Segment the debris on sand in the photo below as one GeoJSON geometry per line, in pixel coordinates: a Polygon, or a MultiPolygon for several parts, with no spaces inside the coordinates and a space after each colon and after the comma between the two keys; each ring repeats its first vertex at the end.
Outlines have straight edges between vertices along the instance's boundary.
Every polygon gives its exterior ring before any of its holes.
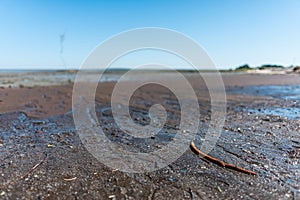
{"type": "Polygon", "coordinates": [[[190,145],[192,150],[196,153],[202,156],[208,160],[217,164],[223,167],[233,169],[237,171],[253,175],[256,175],[256,172],[251,171],[234,165],[232,164],[226,163],[204,153],[198,149],[195,145],[193,141],[192,141],[190,145]]]}

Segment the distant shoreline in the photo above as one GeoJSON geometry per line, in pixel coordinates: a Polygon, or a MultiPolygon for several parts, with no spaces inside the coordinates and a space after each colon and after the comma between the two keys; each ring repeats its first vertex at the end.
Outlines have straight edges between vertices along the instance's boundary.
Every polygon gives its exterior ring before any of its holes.
{"type": "MultiPolygon", "coordinates": [[[[30,71],[24,70],[20,71],[12,71],[0,72],[0,87],[5,88],[10,88],[43,86],[60,85],[64,85],[69,84],[74,82],[78,71],[72,70],[29,70],[30,71]]],[[[223,78],[224,82],[231,82],[232,78],[238,79],[242,82],[246,79],[254,83],[252,80],[260,79],[264,75],[266,80],[271,80],[275,83],[282,78],[285,78],[285,76],[289,76],[291,81],[286,84],[298,83],[299,78],[298,74],[294,73],[290,73],[285,71],[265,71],[261,70],[257,71],[252,70],[248,71],[219,71],[223,78]],[[247,78],[252,77],[249,79],[247,78]]],[[[167,78],[173,78],[173,71],[143,70],[135,71],[134,76],[131,81],[135,81],[139,80],[144,77],[151,77],[156,78],[156,75],[159,74],[163,75],[167,78]]],[[[102,74],[100,82],[114,82],[119,80],[120,78],[126,71],[106,71],[102,74]]],[[[193,78],[194,79],[199,79],[200,74],[203,73],[207,75],[216,73],[218,71],[188,71],[176,71],[183,74],[184,76],[193,78]]],[[[98,74],[96,73],[101,71],[86,71],[86,76],[98,74]]],[[[235,84],[240,84],[235,81],[234,85],[235,84]]]]}
{"type": "Polygon", "coordinates": [[[105,73],[116,73],[114,74],[122,73],[133,70],[133,71],[140,72],[173,72],[175,71],[185,73],[195,73],[204,72],[212,73],[216,72],[229,73],[243,73],[266,74],[300,74],[300,68],[298,67],[283,67],[281,68],[277,67],[261,68],[263,67],[252,68],[248,67],[244,68],[242,66],[235,69],[203,69],[199,70],[193,69],[176,69],[172,70],[156,69],[141,69],[143,70],[137,69],[124,68],[100,69],[97,70],[93,69],[83,69],[85,70],[79,69],[34,69],[0,69],[0,74],[3,73],[27,73],[36,72],[47,73],[47,72],[51,73],[55,72],[56,73],[76,73],[80,71],[93,72],[101,72],[105,71],[105,73]]]}

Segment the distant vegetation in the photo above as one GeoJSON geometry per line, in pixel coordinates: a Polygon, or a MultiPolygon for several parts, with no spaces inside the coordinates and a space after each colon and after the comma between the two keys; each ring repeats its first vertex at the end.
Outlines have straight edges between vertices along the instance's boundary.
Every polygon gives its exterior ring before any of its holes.
{"type": "Polygon", "coordinates": [[[295,66],[293,69],[294,72],[300,73],[300,66],[295,66]]]}
{"type": "Polygon", "coordinates": [[[245,71],[253,69],[247,64],[246,64],[244,65],[243,65],[239,67],[236,68],[235,71],[245,71]]]}
{"type": "Polygon", "coordinates": [[[253,68],[251,67],[247,64],[240,66],[235,69],[235,71],[242,71],[253,70],[257,69],[261,70],[266,69],[282,69],[285,67],[280,65],[275,65],[267,64],[253,68]]]}
{"type": "Polygon", "coordinates": [[[268,69],[272,68],[275,69],[273,68],[282,69],[284,68],[284,66],[278,65],[271,65],[267,64],[269,65],[263,65],[257,68],[260,69],[268,69]]]}

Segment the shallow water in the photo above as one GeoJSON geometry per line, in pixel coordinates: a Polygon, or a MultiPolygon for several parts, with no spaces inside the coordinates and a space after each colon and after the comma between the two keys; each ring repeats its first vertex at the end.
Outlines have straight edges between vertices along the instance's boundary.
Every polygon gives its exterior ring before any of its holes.
{"type": "Polygon", "coordinates": [[[251,113],[255,113],[261,115],[270,115],[286,117],[288,119],[293,119],[300,120],[300,108],[295,108],[289,107],[285,108],[275,107],[270,107],[272,108],[248,109],[246,110],[251,113]]]}
{"type": "Polygon", "coordinates": [[[276,98],[279,98],[287,100],[300,101],[300,85],[265,85],[261,86],[254,86],[240,87],[228,90],[228,92],[235,94],[242,94],[258,96],[268,96],[276,98]]]}
{"type": "MultiPolygon", "coordinates": [[[[238,87],[227,90],[227,92],[234,94],[241,94],[257,96],[263,96],[283,99],[287,101],[300,102],[300,85],[264,85],[262,86],[256,86],[238,87]]],[[[296,120],[300,120],[300,107],[264,107],[262,108],[247,108],[246,111],[250,113],[253,113],[261,115],[271,115],[276,116],[285,117],[288,119],[296,120]]]]}

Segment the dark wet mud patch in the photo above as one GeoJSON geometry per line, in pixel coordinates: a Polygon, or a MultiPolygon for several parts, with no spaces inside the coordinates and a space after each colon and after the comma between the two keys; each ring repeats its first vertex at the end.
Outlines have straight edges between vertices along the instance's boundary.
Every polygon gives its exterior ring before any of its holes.
{"type": "MultiPolygon", "coordinates": [[[[131,152],[139,152],[148,153],[157,150],[171,142],[175,138],[178,128],[180,120],[180,116],[173,115],[169,113],[167,115],[167,121],[159,132],[154,135],[150,137],[144,138],[137,138],[121,130],[116,123],[114,119],[112,114],[111,107],[104,107],[102,108],[96,108],[96,112],[100,123],[99,125],[104,132],[107,138],[114,142],[119,144],[123,148],[131,152]]],[[[130,112],[132,120],[137,124],[141,126],[149,125],[150,119],[148,110],[135,107],[130,107],[130,112]]],[[[126,129],[130,131],[130,128],[126,129]]],[[[132,130],[133,132],[136,130],[132,130]]]]}
{"type": "MultiPolygon", "coordinates": [[[[243,160],[248,162],[254,169],[257,169],[262,176],[271,178],[272,180],[290,188],[293,191],[300,191],[300,186],[299,149],[300,138],[299,134],[300,128],[300,121],[284,116],[262,114],[255,112],[250,112],[248,107],[254,110],[262,110],[261,108],[275,105],[271,101],[267,101],[263,104],[250,104],[247,106],[231,106],[229,110],[229,115],[226,120],[230,123],[223,128],[233,136],[228,139],[234,139],[231,143],[225,142],[221,137],[220,142],[221,146],[226,148],[224,150],[228,152],[233,152],[233,155],[240,155],[236,149],[237,148],[243,151],[243,160]],[[239,124],[242,120],[244,124],[239,124]],[[235,121],[233,118],[240,119],[235,121]],[[238,145],[233,146],[234,142],[238,145]],[[235,117],[230,114],[234,113],[235,117]]],[[[282,101],[275,104],[284,107],[289,103],[282,101]]]]}
{"type": "MultiPolygon", "coordinates": [[[[277,123],[283,128],[279,131],[271,128],[276,126],[275,122],[261,121],[261,116],[233,112],[229,110],[227,122],[223,132],[211,154],[221,160],[232,163],[258,172],[258,176],[252,176],[218,166],[200,158],[188,149],[178,160],[164,168],[154,172],[142,174],[123,173],[107,167],[95,159],[83,146],[73,124],[72,112],[63,115],[42,119],[33,119],[20,112],[5,114],[0,116],[1,123],[0,132],[2,138],[0,151],[1,157],[0,184],[6,184],[5,188],[0,190],[4,192],[4,196],[10,199],[21,198],[73,198],[106,199],[113,194],[118,199],[221,199],[268,199],[291,199],[298,188],[298,176],[299,144],[300,140],[297,134],[297,124],[289,124],[288,119],[277,123]],[[21,181],[20,176],[38,163],[46,155],[45,162],[21,181]]],[[[140,143],[128,145],[129,138],[121,133],[117,132],[118,138],[114,136],[113,122],[105,124],[103,119],[103,127],[108,129],[107,135],[114,141],[124,145],[130,149],[145,150],[149,147],[140,143]]],[[[176,130],[177,121],[165,127],[170,132],[166,133],[166,137],[158,136],[153,140],[164,145],[169,139],[173,137],[172,132],[176,130]]],[[[201,145],[199,140],[205,139],[206,127],[209,118],[206,114],[201,120],[200,128],[196,138],[197,145],[201,145]]],[[[97,109],[98,115],[102,114],[106,115],[106,120],[111,121],[109,107],[104,107],[97,109]]],[[[147,113],[135,108],[132,116],[142,119],[147,113]]],[[[137,123],[142,122],[136,119],[137,123]]]]}

